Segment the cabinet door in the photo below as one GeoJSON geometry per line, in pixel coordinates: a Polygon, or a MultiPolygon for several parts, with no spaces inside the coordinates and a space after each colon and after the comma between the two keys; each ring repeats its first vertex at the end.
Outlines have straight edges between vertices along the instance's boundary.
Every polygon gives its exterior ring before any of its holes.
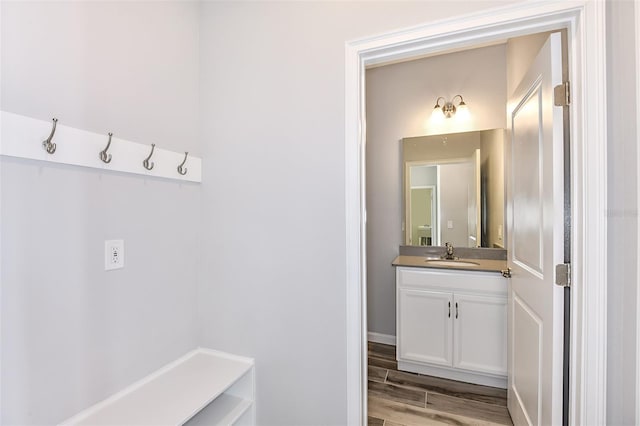
{"type": "Polygon", "coordinates": [[[452,366],[452,325],[451,316],[453,312],[453,298],[451,293],[400,288],[398,295],[398,356],[400,360],[423,362],[447,366],[452,366]]]}
{"type": "Polygon", "coordinates": [[[494,374],[507,375],[507,297],[456,294],[454,298],[453,316],[454,320],[454,367],[494,374]]]}

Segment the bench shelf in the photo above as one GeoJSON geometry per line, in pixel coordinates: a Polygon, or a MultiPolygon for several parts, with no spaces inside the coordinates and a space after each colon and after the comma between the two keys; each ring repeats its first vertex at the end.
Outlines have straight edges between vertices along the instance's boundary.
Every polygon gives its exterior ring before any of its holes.
{"type": "Polygon", "coordinates": [[[254,360],[207,349],[200,348],[191,352],[105,400],[85,410],[62,423],[64,425],[140,425],[180,425],[255,424],[254,391],[254,360]]]}

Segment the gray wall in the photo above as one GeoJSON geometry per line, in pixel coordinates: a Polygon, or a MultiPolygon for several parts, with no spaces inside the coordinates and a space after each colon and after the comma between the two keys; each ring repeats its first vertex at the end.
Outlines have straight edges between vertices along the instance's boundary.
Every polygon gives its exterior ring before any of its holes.
{"type": "MultiPolygon", "coordinates": [[[[199,254],[200,186],[118,173],[2,157],[0,163],[1,219],[1,310],[2,406],[0,422],[4,425],[51,425],[108,396],[197,346],[196,290],[199,254]],[[125,239],[125,269],[104,272],[104,239],[125,239]]],[[[1,109],[47,120],[56,115],[61,123],[106,134],[110,130],[120,137],[179,151],[199,152],[198,129],[198,5],[191,3],[33,2],[2,2],[2,90],[1,109]]]]}
{"type": "MultiPolygon", "coordinates": [[[[367,270],[368,292],[368,331],[395,336],[395,272],[391,264],[404,240],[402,229],[403,215],[403,176],[400,140],[409,137],[505,127],[506,84],[505,45],[498,45],[375,68],[366,71],[367,144],[366,152],[367,172],[367,270]],[[430,120],[437,96],[451,97],[459,93],[464,97],[473,121],[461,122],[450,119],[439,125],[430,120]]],[[[450,135],[446,146],[442,144],[442,138],[431,136],[439,150],[429,150],[438,158],[469,157],[472,152],[461,156],[458,150],[453,153],[455,146],[473,137],[478,149],[480,141],[478,133],[450,135]]]]}
{"type": "Polygon", "coordinates": [[[635,85],[640,84],[635,66],[637,48],[634,41],[634,7],[640,7],[637,2],[609,1],[607,7],[607,37],[608,143],[608,246],[608,287],[607,418],[607,423],[611,425],[636,425],[640,420],[635,418],[636,387],[636,313],[638,229],[637,171],[637,139],[638,125],[636,121],[635,85]]]}

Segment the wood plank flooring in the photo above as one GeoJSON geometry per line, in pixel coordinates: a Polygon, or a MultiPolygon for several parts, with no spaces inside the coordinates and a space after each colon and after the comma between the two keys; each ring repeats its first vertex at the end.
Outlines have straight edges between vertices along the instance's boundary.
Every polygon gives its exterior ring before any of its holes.
{"type": "Polygon", "coordinates": [[[513,425],[506,406],[507,397],[506,390],[411,373],[398,371],[394,346],[368,342],[368,425],[373,426],[471,425],[513,425]]]}

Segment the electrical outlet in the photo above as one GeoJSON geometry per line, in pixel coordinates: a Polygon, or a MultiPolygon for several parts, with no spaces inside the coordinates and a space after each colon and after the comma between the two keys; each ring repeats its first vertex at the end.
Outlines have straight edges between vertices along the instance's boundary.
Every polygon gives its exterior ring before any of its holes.
{"type": "Polygon", "coordinates": [[[124,240],[105,240],[105,270],[119,269],[124,267],[124,240]]]}
{"type": "Polygon", "coordinates": [[[449,229],[453,229],[454,227],[453,222],[452,220],[448,220],[447,223],[447,228],[449,229]]]}

